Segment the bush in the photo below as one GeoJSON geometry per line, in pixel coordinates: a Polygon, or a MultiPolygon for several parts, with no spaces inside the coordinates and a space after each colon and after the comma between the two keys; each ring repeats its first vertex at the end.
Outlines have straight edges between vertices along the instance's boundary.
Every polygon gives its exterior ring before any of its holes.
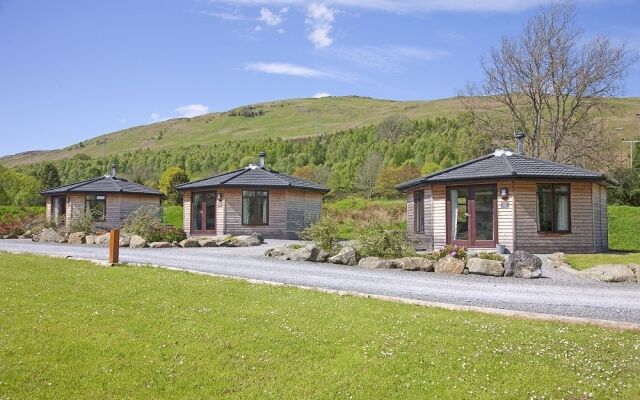
{"type": "Polygon", "coordinates": [[[467,252],[466,248],[448,244],[440,250],[433,253],[435,259],[443,258],[449,255],[462,260],[466,260],[467,256],[467,252]]]}
{"type": "Polygon", "coordinates": [[[387,230],[381,223],[376,223],[373,228],[367,231],[359,237],[359,241],[361,245],[360,251],[363,256],[367,256],[387,258],[396,258],[411,255],[414,253],[405,242],[402,233],[396,230],[387,230]]]}
{"type": "Polygon", "coordinates": [[[23,234],[25,230],[23,221],[19,218],[15,216],[11,215],[5,215],[0,221],[0,235],[19,235],[23,234]]]}
{"type": "Polygon", "coordinates": [[[166,224],[162,224],[147,236],[142,236],[149,242],[179,242],[185,239],[186,235],[182,229],[166,224]]]}
{"type": "Polygon", "coordinates": [[[500,255],[496,253],[482,252],[476,255],[477,258],[485,259],[489,260],[504,261],[504,258],[500,255]]]}
{"type": "Polygon", "coordinates": [[[157,242],[162,241],[171,242],[184,240],[186,236],[182,229],[166,224],[162,223],[160,207],[152,206],[142,206],[132,212],[124,221],[122,225],[122,230],[131,234],[140,236],[144,238],[149,242],[157,242]]]}
{"type": "Polygon", "coordinates": [[[338,228],[336,223],[332,220],[328,218],[323,218],[318,221],[307,228],[299,235],[304,239],[311,240],[324,250],[331,251],[335,248],[338,238],[338,228]]]}
{"type": "MultiPolygon", "coordinates": [[[[71,220],[69,228],[69,232],[83,232],[87,234],[94,233],[95,229],[93,214],[92,213],[78,212],[71,220]]],[[[54,223],[56,227],[60,225],[57,221],[54,223]]]]}

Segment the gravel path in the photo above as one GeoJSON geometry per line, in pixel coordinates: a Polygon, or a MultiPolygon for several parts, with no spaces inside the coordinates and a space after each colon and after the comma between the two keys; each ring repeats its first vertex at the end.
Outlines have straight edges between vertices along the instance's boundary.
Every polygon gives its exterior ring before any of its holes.
{"type": "MultiPolygon", "coordinates": [[[[285,242],[277,240],[270,240],[262,246],[250,248],[135,249],[121,248],[120,253],[121,262],[153,264],[230,276],[327,289],[349,291],[466,306],[474,306],[616,321],[640,323],[640,284],[610,284],[587,280],[553,269],[545,262],[543,268],[543,278],[531,280],[511,278],[498,278],[469,275],[452,276],[434,273],[412,272],[397,270],[375,270],[337,265],[273,260],[262,256],[266,249],[285,242]]],[[[35,243],[29,240],[0,240],[0,251],[21,252],[91,259],[107,260],[107,249],[98,247],[35,243]]]]}

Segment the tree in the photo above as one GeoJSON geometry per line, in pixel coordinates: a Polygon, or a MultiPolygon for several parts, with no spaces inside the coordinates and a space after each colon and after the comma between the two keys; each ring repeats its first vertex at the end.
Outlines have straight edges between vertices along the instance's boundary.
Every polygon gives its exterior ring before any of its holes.
{"type": "Polygon", "coordinates": [[[397,142],[400,138],[409,133],[411,129],[411,125],[409,121],[406,117],[398,116],[391,116],[386,118],[377,126],[376,131],[376,135],[379,140],[387,139],[393,142],[397,142]]]}
{"type": "Polygon", "coordinates": [[[49,162],[45,162],[41,167],[37,174],[38,179],[44,188],[51,188],[60,186],[61,184],[60,178],[58,170],[53,163],[49,162]]]}
{"type": "Polygon", "coordinates": [[[584,39],[582,31],[575,26],[575,6],[570,3],[555,3],[541,10],[526,23],[519,37],[502,39],[500,47],[492,49],[490,57],[481,61],[484,80],[481,84],[469,84],[462,101],[473,117],[478,129],[499,144],[512,143],[513,132],[524,131],[527,135],[527,153],[533,156],[580,165],[603,165],[603,157],[612,143],[612,135],[606,133],[606,126],[601,117],[603,112],[611,109],[608,98],[621,94],[623,81],[638,58],[636,53],[628,49],[626,44],[616,45],[606,36],[599,36],[590,40],[584,39]]]}
{"type": "Polygon", "coordinates": [[[399,194],[395,187],[401,183],[420,176],[420,172],[411,162],[398,167],[386,167],[381,170],[378,176],[375,189],[377,194],[388,197],[398,196],[399,194]]]}
{"type": "Polygon", "coordinates": [[[358,189],[362,191],[366,197],[373,197],[379,172],[383,165],[384,160],[381,154],[377,152],[372,152],[368,154],[358,172],[356,179],[358,189]]]}
{"type": "Polygon", "coordinates": [[[329,180],[331,176],[331,170],[327,166],[323,165],[307,165],[296,168],[292,173],[292,175],[308,181],[309,181],[323,185],[326,185],[329,180]]]}
{"type": "Polygon", "coordinates": [[[180,204],[182,201],[182,195],[176,190],[176,186],[182,183],[185,183],[189,181],[189,177],[183,169],[177,166],[173,166],[166,169],[163,173],[160,179],[159,186],[160,191],[166,196],[166,201],[170,204],[180,204]]]}

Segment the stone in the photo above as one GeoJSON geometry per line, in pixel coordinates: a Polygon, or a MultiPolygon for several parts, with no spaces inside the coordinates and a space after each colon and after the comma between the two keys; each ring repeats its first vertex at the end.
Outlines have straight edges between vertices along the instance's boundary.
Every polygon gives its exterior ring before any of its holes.
{"type": "Polygon", "coordinates": [[[241,235],[233,237],[227,242],[223,245],[233,247],[245,247],[258,246],[262,244],[264,240],[261,234],[257,233],[254,233],[250,235],[241,235]]]}
{"type": "Polygon", "coordinates": [[[68,239],[68,243],[73,244],[85,244],[86,242],[86,234],[83,232],[75,232],[70,234],[68,239]]]}
{"type": "Polygon", "coordinates": [[[132,235],[130,239],[129,246],[131,248],[143,248],[147,246],[147,240],[142,237],[138,235],[132,235]]]}
{"type": "Polygon", "coordinates": [[[125,233],[121,233],[119,239],[119,247],[129,247],[132,235],[125,233]]]}
{"type": "Polygon", "coordinates": [[[433,261],[423,257],[403,257],[405,258],[396,259],[395,262],[398,268],[405,270],[412,271],[421,271],[432,272],[434,269],[434,265],[433,261]]]}
{"type": "Polygon", "coordinates": [[[33,234],[28,234],[26,233],[21,235],[17,238],[22,239],[32,239],[33,234]]]}
{"type": "Polygon", "coordinates": [[[14,234],[9,234],[2,237],[5,239],[17,239],[19,238],[18,235],[14,234]]]}
{"type": "Polygon", "coordinates": [[[377,257],[364,257],[359,260],[358,265],[360,267],[370,268],[374,269],[393,268],[397,266],[393,260],[389,260],[377,257]]]}
{"type": "Polygon", "coordinates": [[[591,268],[581,271],[579,275],[592,279],[604,282],[637,282],[637,277],[635,272],[625,264],[603,264],[601,265],[597,265],[591,268]]]}
{"type": "Polygon", "coordinates": [[[628,266],[636,275],[636,280],[639,284],[640,282],[640,266],[639,264],[635,264],[631,263],[633,264],[628,264],[628,266]]]}
{"type": "Polygon", "coordinates": [[[469,258],[466,264],[466,268],[467,268],[470,274],[474,274],[499,277],[503,276],[505,271],[502,262],[497,260],[493,260],[478,258],[469,258]]]}
{"type": "Polygon", "coordinates": [[[185,248],[189,248],[200,247],[200,244],[198,239],[196,238],[188,238],[179,242],[180,247],[185,248]]]}
{"type": "Polygon", "coordinates": [[[172,246],[172,244],[168,242],[151,242],[153,243],[149,243],[149,247],[152,248],[171,248],[172,246]]]}
{"type": "Polygon", "coordinates": [[[108,233],[104,233],[106,234],[99,235],[95,237],[95,244],[98,245],[105,246],[109,245],[110,239],[110,234],[108,233]]]}
{"type": "Polygon", "coordinates": [[[354,266],[358,264],[360,257],[357,251],[354,247],[348,245],[343,247],[337,254],[327,259],[327,260],[330,263],[354,266]]]}
{"type": "Polygon", "coordinates": [[[503,276],[530,279],[540,277],[542,274],[542,262],[540,258],[525,251],[521,250],[518,250],[508,256],[504,263],[505,275],[503,276]]]}
{"type": "Polygon", "coordinates": [[[96,236],[94,235],[86,235],[85,239],[85,243],[87,244],[94,245],[96,242],[96,236]]]}
{"type": "Polygon", "coordinates": [[[50,243],[55,243],[55,242],[59,243],[63,241],[64,239],[62,235],[61,235],[53,229],[49,228],[46,228],[41,231],[38,236],[38,240],[39,242],[50,243]]]}
{"type": "Polygon", "coordinates": [[[448,255],[436,261],[434,268],[435,272],[458,275],[458,274],[462,274],[465,268],[465,263],[461,260],[454,257],[450,255],[448,255]]]}
{"type": "Polygon", "coordinates": [[[309,243],[303,246],[299,245],[281,246],[267,250],[265,256],[284,260],[301,261],[321,262],[327,259],[329,253],[325,252],[313,243],[309,243]]]}
{"type": "Polygon", "coordinates": [[[316,262],[326,262],[331,255],[328,251],[322,250],[324,249],[319,248],[319,250],[317,254],[314,259],[309,260],[311,261],[316,262]]]}
{"type": "Polygon", "coordinates": [[[566,257],[565,253],[561,252],[556,252],[548,256],[549,261],[550,261],[553,266],[558,265],[564,263],[566,263],[566,257]]]}

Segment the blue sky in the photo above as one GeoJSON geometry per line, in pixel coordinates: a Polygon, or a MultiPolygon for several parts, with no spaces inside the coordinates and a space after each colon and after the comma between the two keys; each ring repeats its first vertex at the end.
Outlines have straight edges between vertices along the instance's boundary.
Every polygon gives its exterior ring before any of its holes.
{"type": "MultiPolygon", "coordinates": [[[[198,115],[210,111],[224,111],[240,105],[275,99],[309,97],[320,94],[358,95],[401,100],[453,97],[467,82],[480,79],[479,58],[500,42],[501,35],[516,35],[525,20],[544,2],[524,0],[450,1],[444,0],[340,0],[321,2],[298,0],[84,0],[31,1],[27,0],[0,0],[0,156],[28,150],[59,148],[102,134],[167,118],[198,115]]],[[[640,45],[640,4],[636,1],[578,1],[578,23],[584,30],[586,39],[605,33],[638,49],[640,45]]],[[[640,96],[640,68],[636,66],[626,83],[626,96],[640,96]]]]}

